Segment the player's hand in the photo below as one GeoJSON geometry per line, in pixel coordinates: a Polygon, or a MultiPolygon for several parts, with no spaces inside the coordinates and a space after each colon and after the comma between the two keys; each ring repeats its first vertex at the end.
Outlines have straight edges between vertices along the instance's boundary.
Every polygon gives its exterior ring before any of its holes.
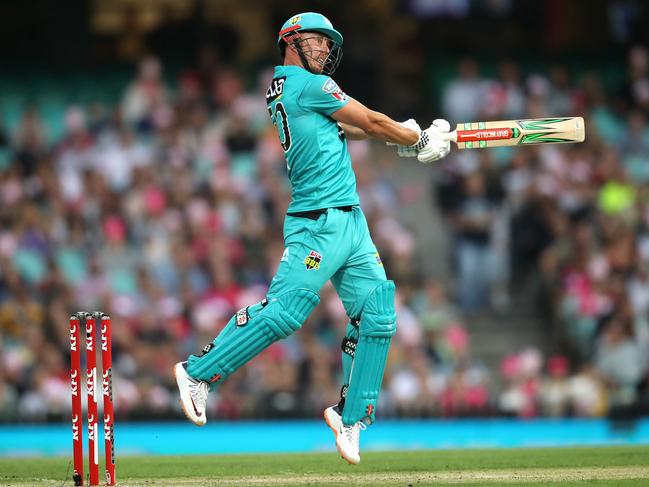
{"type": "MultiPolygon", "coordinates": [[[[418,155],[418,151],[412,146],[395,144],[390,142],[385,143],[390,146],[396,145],[397,149],[397,152],[400,157],[415,157],[418,155]]],[[[418,123],[413,119],[409,119],[398,123],[402,126],[421,134],[421,129],[418,123]]]]}
{"type": "Polygon", "coordinates": [[[443,119],[435,119],[429,128],[421,132],[420,139],[414,147],[418,148],[418,152],[417,157],[420,162],[425,163],[433,162],[443,158],[450,152],[450,140],[443,138],[443,134],[450,132],[450,126],[449,122],[443,119]]]}

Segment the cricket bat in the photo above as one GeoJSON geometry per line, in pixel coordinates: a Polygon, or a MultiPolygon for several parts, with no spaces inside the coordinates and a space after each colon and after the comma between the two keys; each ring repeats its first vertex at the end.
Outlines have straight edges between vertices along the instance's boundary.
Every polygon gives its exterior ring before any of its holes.
{"type": "Polygon", "coordinates": [[[505,146],[515,146],[539,144],[572,143],[584,142],[585,136],[585,125],[582,117],[565,117],[561,118],[549,118],[462,123],[458,124],[455,131],[445,134],[445,138],[456,143],[459,149],[472,149],[505,146]]]}

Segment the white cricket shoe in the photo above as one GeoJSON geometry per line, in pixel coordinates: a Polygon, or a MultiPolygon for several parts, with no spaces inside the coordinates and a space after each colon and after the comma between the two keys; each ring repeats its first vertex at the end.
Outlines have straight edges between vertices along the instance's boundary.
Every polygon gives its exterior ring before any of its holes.
{"type": "Polygon", "coordinates": [[[360,438],[360,431],[366,429],[366,426],[361,420],[351,426],[345,426],[342,421],[341,413],[337,406],[332,406],[324,410],[324,417],[327,424],[332,430],[335,436],[337,449],[343,459],[354,466],[360,462],[360,454],[359,450],[360,438]]]}
{"type": "Polygon", "coordinates": [[[175,365],[173,369],[180,395],[180,403],[184,412],[188,419],[198,426],[203,426],[207,421],[205,412],[206,408],[206,403],[209,391],[209,384],[205,381],[195,379],[189,376],[185,368],[186,362],[180,362],[175,365]]]}

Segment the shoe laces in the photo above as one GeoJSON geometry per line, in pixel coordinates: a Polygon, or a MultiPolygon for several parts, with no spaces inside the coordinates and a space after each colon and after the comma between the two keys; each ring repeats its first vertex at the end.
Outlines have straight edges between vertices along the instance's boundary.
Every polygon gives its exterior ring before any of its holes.
{"type": "Polygon", "coordinates": [[[205,408],[208,395],[209,391],[209,384],[204,381],[193,381],[189,388],[190,394],[195,405],[199,409],[204,410],[205,408]]]}
{"type": "Polygon", "coordinates": [[[361,421],[357,421],[353,426],[347,426],[343,425],[342,431],[349,443],[357,449],[359,448],[359,443],[360,431],[365,429],[368,427],[361,421]]]}

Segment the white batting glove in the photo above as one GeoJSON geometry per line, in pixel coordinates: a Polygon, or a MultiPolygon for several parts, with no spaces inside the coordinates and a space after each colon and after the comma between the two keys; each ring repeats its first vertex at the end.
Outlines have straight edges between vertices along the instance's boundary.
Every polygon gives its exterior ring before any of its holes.
{"type": "Polygon", "coordinates": [[[417,157],[420,162],[425,163],[433,162],[443,158],[450,152],[450,141],[442,138],[442,134],[450,132],[450,126],[449,122],[443,119],[435,119],[429,128],[421,132],[419,142],[413,146],[419,151],[417,157]]]}
{"type": "MultiPolygon", "coordinates": [[[[418,152],[413,146],[396,144],[390,142],[386,142],[386,144],[391,146],[396,145],[397,149],[397,152],[400,157],[416,157],[418,154],[418,152]]],[[[416,132],[419,134],[421,133],[421,129],[418,123],[413,119],[409,119],[403,122],[399,122],[400,125],[416,132]]]]}

